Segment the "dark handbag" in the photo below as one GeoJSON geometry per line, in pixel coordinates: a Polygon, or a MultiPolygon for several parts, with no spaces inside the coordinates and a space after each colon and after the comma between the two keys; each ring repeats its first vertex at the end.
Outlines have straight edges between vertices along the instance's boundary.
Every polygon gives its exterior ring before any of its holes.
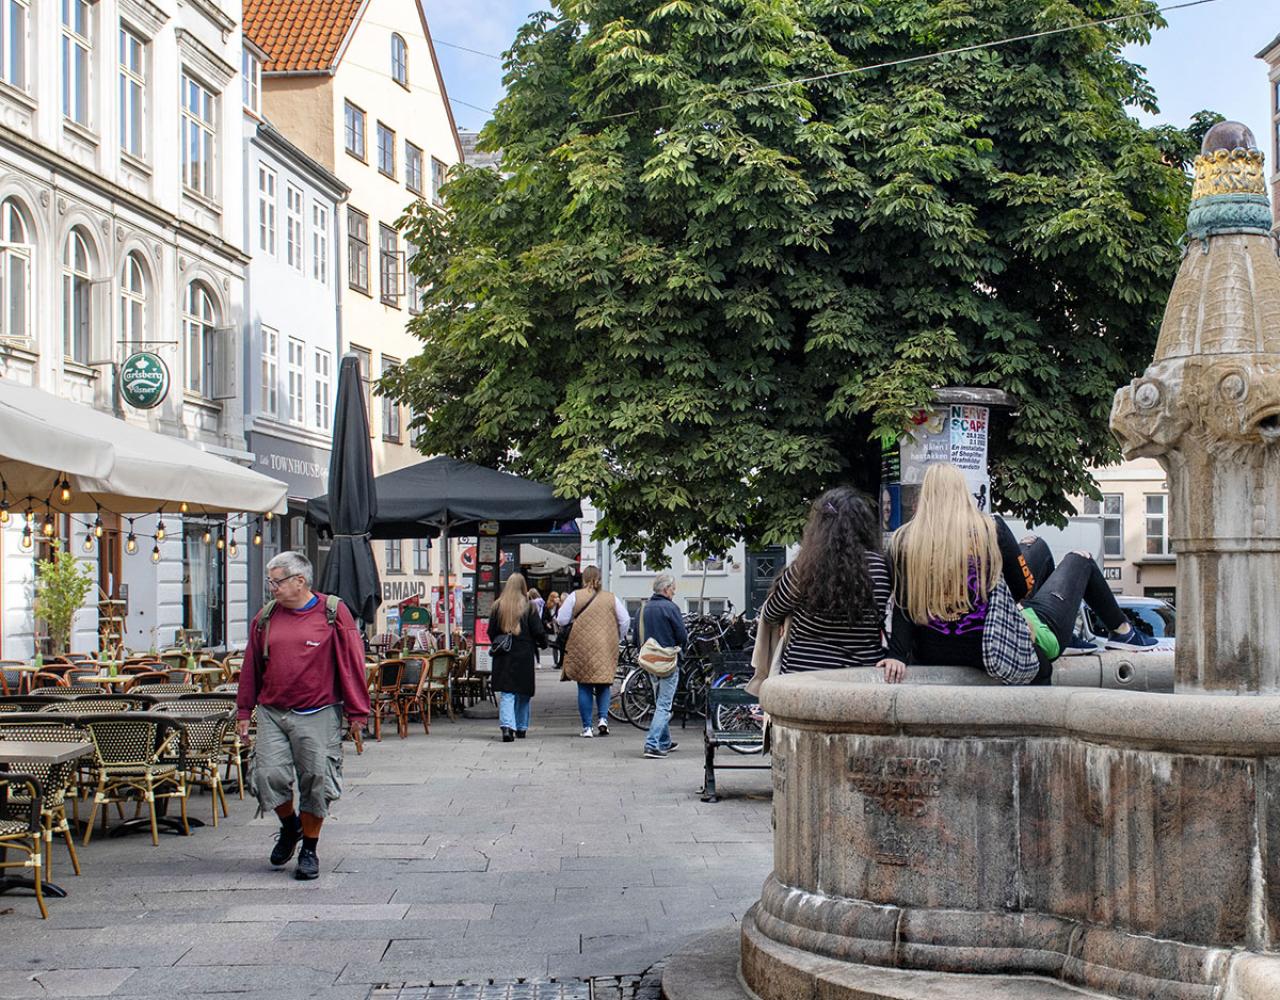
{"type": "Polygon", "coordinates": [[[561,626],[555,637],[555,645],[562,653],[567,651],[568,644],[574,622],[578,616],[586,610],[594,600],[599,592],[597,590],[581,607],[575,607],[574,611],[569,622],[561,626]]]}
{"type": "Polygon", "coordinates": [[[490,651],[491,655],[505,655],[511,652],[513,645],[513,637],[511,634],[503,633],[494,638],[491,642],[490,647],[490,651]]]}

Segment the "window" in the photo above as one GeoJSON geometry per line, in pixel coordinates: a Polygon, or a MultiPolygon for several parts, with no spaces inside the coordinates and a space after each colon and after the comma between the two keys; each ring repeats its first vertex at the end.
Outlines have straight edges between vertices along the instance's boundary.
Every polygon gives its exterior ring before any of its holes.
{"type": "Polygon", "coordinates": [[[623,572],[629,574],[642,574],[647,572],[644,557],[635,555],[622,555],[619,558],[623,566],[623,572]]]}
{"type": "Polygon", "coordinates": [[[258,58],[246,47],[242,52],[242,98],[244,107],[255,115],[260,115],[261,73],[261,64],[258,58]]]}
{"type": "Polygon", "coordinates": [[[27,0],[0,0],[0,81],[25,91],[27,82],[27,41],[28,7],[27,0]]]}
{"type": "Polygon", "coordinates": [[[409,313],[416,316],[422,312],[421,303],[422,292],[418,277],[412,267],[412,263],[418,252],[418,247],[413,243],[406,241],[405,279],[409,313]]]}
{"type": "Polygon", "coordinates": [[[404,574],[402,559],[402,539],[387,539],[385,543],[385,572],[389,575],[404,574]]]}
{"type": "Polygon", "coordinates": [[[423,151],[410,142],[406,141],[405,146],[405,167],[406,187],[411,191],[419,195],[423,195],[423,151]]]}
{"type": "Polygon", "coordinates": [[[398,235],[395,229],[383,224],[380,228],[380,269],[379,267],[381,301],[387,305],[398,307],[400,292],[400,255],[398,249],[398,235]]]}
{"type": "Polygon", "coordinates": [[[261,163],[258,168],[259,228],[259,249],[265,253],[274,256],[276,252],[277,186],[277,177],[275,172],[261,163]]]}
{"type": "Polygon", "coordinates": [[[204,285],[194,281],[188,287],[186,299],[184,321],[186,352],[186,388],[195,393],[209,395],[213,392],[214,376],[213,372],[216,328],[216,317],[212,295],[204,285]]]}
{"type": "Polygon", "coordinates": [[[393,33],[391,37],[391,51],[392,75],[396,82],[403,86],[408,88],[407,53],[407,46],[403,37],[393,33]]]}
{"type": "Polygon", "coordinates": [[[345,105],[344,117],[345,123],[345,145],[346,151],[362,160],[365,160],[365,112],[348,101],[345,105]]]}
{"type": "Polygon", "coordinates": [[[330,429],[331,411],[331,356],[328,351],[316,349],[314,357],[315,399],[315,424],[318,429],[326,432],[330,429]]]}
{"type": "Polygon", "coordinates": [[[304,198],[301,190],[291,184],[286,184],[286,243],[288,264],[300,273],[304,272],[305,239],[304,228],[304,198]]]}
{"type": "Polygon", "coordinates": [[[446,168],[444,163],[433,157],[431,161],[432,178],[431,199],[433,204],[442,206],[443,200],[440,191],[445,182],[446,176],[446,168]]]}
{"type": "Polygon", "coordinates": [[[718,617],[728,612],[728,601],[720,598],[688,598],[686,602],[687,611],[692,614],[697,614],[718,617]]]}
{"type": "Polygon", "coordinates": [[[409,440],[410,446],[416,448],[422,436],[422,429],[418,424],[417,419],[417,415],[412,407],[408,407],[407,421],[409,440]]]}
{"type": "MultiPolygon", "coordinates": [[[[382,397],[382,436],[384,441],[399,443],[401,439],[401,408],[398,401],[393,396],[386,395],[382,397]]],[[[382,372],[383,376],[396,371],[399,366],[399,361],[388,357],[384,355],[382,359],[382,372]]]]}
{"type": "Polygon", "coordinates": [[[11,339],[26,340],[30,337],[30,312],[32,247],[28,244],[27,225],[22,212],[11,197],[0,204],[0,336],[11,339]]]}
{"type": "Polygon", "coordinates": [[[379,121],[376,126],[377,138],[377,164],[379,172],[391,178],[395,178],[395,132],[379,121]]]}
{"type": "Polygon", "coordinates": [[[370,432],[372,437],[371,384],[371,351],[353,344],[350,349],[357,357],[363,390],[366,412],[370,419],[370,432]]]}
{"type": "Polygon", "coordinates": [[[92,49],[91,34],[92,5],[86,0],[61,0],[62,18],[62,110],[64,117],[81,125],[88,126],[90,122],[90,58],[92,49]]]}
{"type": "Polygon", "coordinates": [[[367,294],[369,290],[369,249],[368,216],[349,206],[347,223],[348,227],[348,278],[350,287],[367,294]]]}
{"type": "Polygon", "coordinates": [[[636,598],[626,599],[624,603],[628,616],[632,621],[634,628],[638,616],[642,610],[644,605],[644,599],[636,598]]]}
{"type": "Polygon", "coordinates": [[[1103,516],[1103,558],[1109,560],[1123,560],[1123,496],[1119,494],[1104,494],[1102,502],[1090,499],[1083,500],[1082,514],[1092,516],[1103,516]]]}
{"type": "Polygon", "coordinates": [[[125,153],[138,158],[145,158],[144,134],[146,81],[145,76],[145,64],[146,42],[122,26],[119,33],[119,92],[120,148],[125,153]]]}
{"type": "Polygon", "coordinates": [[[63,267],[62,321],[65,358],[85,364],[91,359],[92,288],[91,257],[87,239],[83,230],[77,227],[71,230],[64,248],[63,267]]]}
{"type": "Polygon", "coordinates": [[[425,538],[414,538],[413,543],[413,573],[418,574],[428,574],[430,570],[430,540],[425,538]]]}
{"type": "Polygon", "coordinates": [[[322,283],[327,283],[328,243],[328,208],[318,202],[313,202],[312,223],[312,275],[314,279],[322,283]]]}
{"type": "Polygon", "coordinates": [[[278,378],[279,336],[276,330],[263,326],[262,331],[261,382],[261,409],[264,414],[274,417],[278,414],[278,378]]]}
{"type": "Polygon", "coordinates": [[[727,559],[724,555],[713,556],[706,559],[696,559],[686,553],[686,574],[704,574],[704,566],[706,574],[727,574],[727,559]]]}
{"type": "Polygon", "coordinates": [[[146,266],[140,253],[133,251],[126,257],[121,282],[121,334],[126,355],[141,349],[146,341],[146,312],[147,290],[146,266]]]}
{"type": "Polygon", "coordinates": [[[1168,494],[1146,494],[1145,499],[1145,516],[1146,554],[1159,556],[1172,555],[1172,550],[1168,537],[1167,508],[1168,494]]]}
{"type": "Polygon", "coordinates": [[[199,82],[184,73],[182,77],[182,149],[183,183],[190,190],[212,200],[216,195],[215,170],[215,153],[216,143],[215,108],[216,96],[199,82]]]}
{"type": "Polygon", "coordinates": [[[302,423],[304,419],[304,407],[305,345],[301,340],[290,337],[288,341],[287,372],[287,384],[289,408],[289,419],[295,423],[302,423]]]}

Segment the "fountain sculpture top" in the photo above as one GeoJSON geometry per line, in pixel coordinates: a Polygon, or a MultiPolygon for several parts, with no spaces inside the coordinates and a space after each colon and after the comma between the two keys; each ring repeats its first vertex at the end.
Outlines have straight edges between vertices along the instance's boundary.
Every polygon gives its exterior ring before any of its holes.
{"type": "Polygon", "coordinates": [[[1280,347],[1280,261],[1272,234],[1263,158],[1248,128],[1226,121],[1211,129],[1195,162],[1195,180],[1188,222],[1188,247],[1168,302],[1153,361],[1144,374],[1116,393],[1110,422],[1126,457],[1155,456],[1166,469],[1171,496],[1171,541],[1178,558],[1177,689],[1280,693],[1280,616],[1265,597],[1280,584],[1280,347]]]}

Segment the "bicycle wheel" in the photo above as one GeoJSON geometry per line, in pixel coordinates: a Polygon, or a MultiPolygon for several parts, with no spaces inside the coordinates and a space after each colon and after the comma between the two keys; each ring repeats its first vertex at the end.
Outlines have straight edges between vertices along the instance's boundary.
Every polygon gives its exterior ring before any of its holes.
{"type": "MultiPolygon", "coordinates": [[[[752,704],[717,705],[714,728],[719,731],[758,735],[758,739],[753,741],[725,744],[733,751],[740,754],[757,754],[763,751],[763,715],[760,705],[752,704]]],[[[744,687],[750,679],[749,675],[730,673],[717,678],[714,683],[713,687],[744,687]]]]}
{"type": "Polygon", "coordinates": [[[621,697],[623,684],[631,671],[634,667],[634,663],[627,663],[621,655],[612,688],[611,698],[607,712],[609,718],[617,722],[627,722],[622,706],[621,697]]]}
{"type": "Polygon", "coordinates": [[[652,718],[656,702],[654,687],[648,675],[644,670],[638,668],[631,671],[621,686],[620,698],[621,708],[626,721],[640,729],[647,729],[652,718]]]}

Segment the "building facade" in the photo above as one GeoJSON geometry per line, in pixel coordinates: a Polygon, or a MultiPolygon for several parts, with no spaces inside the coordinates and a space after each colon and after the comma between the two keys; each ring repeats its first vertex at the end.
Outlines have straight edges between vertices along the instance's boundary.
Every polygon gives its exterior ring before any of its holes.
{"type": "MultiPolygon", "coordinates": [[[[338,278],[341,291],[341,349],[357,355],[368,385],[421,351],[422,344],[406,330],[420,297],[405,264],[415,251],[399,234],[399,219],[416,200],[437,201],[449,168],[462,160],[462,152],[422,6],[418,0],[296,0],[289,4],[245,0],[245,33],[266,55],[261,81],[263,111],[298,147],[339,178],[350,190],[340,219],[345,270],[338,278]]],[[[400,404],[372,393],[367,391],[376,475],[420,461],[409,425],[412,417],[400,404]]],[[[374,550],[384,584],[384,595],[426,593],[432,582],[430,547],[407,539],[375,543],[374,550]]]]}
{"type": "MultiPolygon", "coordinates": [[[[109,412],[156,432],[185,438],[222,457],[249,464],[237,370],[244,282],[239,3],[213,0],[0,0],[4,37],[0,65],[0,375],[109,412]],[[172,377],[168,397],[152,410],[126,406],[117,389],[117,370],[130,354],[144,349],[160,356],[172,377]]],[[[234,559],[214,542],[224,526],[191,518],[159,532],[155,516],[121,519],[103,510],[107,533],[86,555],[79,541],[84,528],[64,516],[57,532],[93,564],[102,593],[128,599],[127,643],[141,648],[169,643],[180,628],[198,630],[211,645],[244,642],[246,592],[244,549],[234,559]],[[129,527],[145,540],[137,553],[122,552],[129,527]],[[154,542],[159,559],[146,558],[154,542]]],[[[22,548],[13,522],[3,533],[0,640],[5,657],[30,655],[34,638],[31,593],[36,553],[22,548]]],[[[73,645],[96,645],[96,610],[78,615],[73,645]]]]}
{"type": "Polygon", "coordinates": [[[289,485],[289,514],[261,523],[262,545],[250,549],[248,601],[251,615],[262,605],[266,561],[285,548],[303,551],[319,567],[325,546],[305,519],[305,501],[326,493],[338,368],[341,357],[340,316],[342,267],[340,215],[348,189],[338,178],[291,142],[261,114],[261,52],[247,42],[243,59],[245,244],[252,257],[247,273],[243,331],[246,436],[258,470],[289,485]]]}
{"type": "Polygon", "coordinates": [[[1280,34],[1259,53],[1258,58],[1268,63],[1269,75],[1271,117],[1270,121],[1271,132],[1268,138],[1258,137],[1263,149],[1269,154],[1272,172],[1271,181],[1272,190],[1271,199],[1273,214],[1278,228],[1280,228],[1280,34]]]}

